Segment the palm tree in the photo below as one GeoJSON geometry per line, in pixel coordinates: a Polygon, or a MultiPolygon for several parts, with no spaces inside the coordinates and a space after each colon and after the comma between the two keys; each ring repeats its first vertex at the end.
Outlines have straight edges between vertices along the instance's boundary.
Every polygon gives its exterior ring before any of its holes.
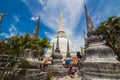
{"type": "MultiPolygon", "coordinates": [[[[45,49],[48,48],[52,47],[50,46],[50,42],[46,39],[48,38],[41,38],[43,39],[35,38],[34,38],[28,34],[23,35],[25,36],[19,36],[19,35],[8,38],[5,39],[0,42],[1,45],[0,46],[2,49],[3,50],[0,50],[1,53],[5,54],[10,55],[10,56],[8,56],[6,63],[3,67],[4,67],[3,71],[1,76],[0,76],[3,80],[7,78],[9,79],[9,78],[13,80],[16,78],[20,78],[18,77],[23,74],[21,73],[25,73],[26,69],[29,67],[29,63],[24,59],[25,58],[21,56],[23,56],[23,52],[24,50],[29,48],[30,49],[36,51],[35,55],[37,55],[41,56],[45,53],[45,49]],[[11,56],[11,58],[9,57],[11,56]],[[15,73],[17,74],[14,74],[15,73]]],[[[37,57],[39,56],[34,56],[37,57]]]]}
{"type": "Polygon", "coordinates": [[[12,78],[16,78],[17,74],[14,73],[17,72],[18,72],[19,75],[21,71],[25,70],[22,66],[21,68],[23,69],[19,70],[19,66],[22,65],[26,65],[22,63],[24,62],[22,61],[26,62],[25,61],[22,57],[21,59],[20,56],[22,52],[22,43],[21,45],[22,42],[21,41],[22,37],[20,36],[13,36],[15,37],[7,38],[4,40],[2,41],[5,42],[1,44],[3,44],[2,47],[2,51],[0,51],[4,54],[11,55],[9,56],[8,57],[5,62],[2,62],[6,65],[3,65],[4,69],[3,68],[4,71],[1,76],[1,80],[2,78],[3,80],[7,78],[8,80],[9,78],[15,80],[12,78]],[[12,58],[9,58],[10,57],[12,58]]]}

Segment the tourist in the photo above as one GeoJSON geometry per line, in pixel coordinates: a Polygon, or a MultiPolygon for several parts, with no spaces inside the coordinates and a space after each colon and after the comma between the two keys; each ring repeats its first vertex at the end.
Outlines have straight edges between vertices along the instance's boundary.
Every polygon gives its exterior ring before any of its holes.
{"type": "Polygon", "coordinates": [[[72,77],[70,78],[74,78],[75,71],[75,67],[71,67],[70,70],[69,75],[72,77]]]}

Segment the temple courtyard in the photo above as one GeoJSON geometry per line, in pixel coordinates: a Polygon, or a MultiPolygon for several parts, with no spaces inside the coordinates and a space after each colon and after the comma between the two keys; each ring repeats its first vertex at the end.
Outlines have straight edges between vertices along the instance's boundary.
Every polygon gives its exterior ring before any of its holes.
{"type": "MultiPolygon", "coordinates": [[[[95,29],[88,11],[86,5],[84,6],[85,10],[87,27],[87,34],[88,35],[84,34],[85,38],[85,46],[82,52],[75,51],[72,47],[72,43],[69,39],[68,41],[66,34],[64,30],[63,23],[62,19],[63,21],[62,12],[60,15],[60,19],[59,24],[58,31],[55,36],[51,41],[51,45],[52,47],[47,53],[45,56],[45,58],[37,62],[32,58],[32,54],[31,51],[27,51],[24,53],[29,52],[27,56],[25,56],[27,60],[31,63],[32,66],[39,66],[39,69],[44,73],[39,75],[38,79],[42,80],[44,80],[46,77],[50,79],[51,80],[120,80],[120,62],[117,60],[113,50],[109,47],[104,44],[101,40],[101,38],[97,33],[95,29]],[[40,79],[40,77],[44,77],[42,78],[40,79]],[[45,77],[42,76],[44,75],[45,77]]],[[[28,74],[31,73],[35,75],[38,72],[33,70],[34,71],[28,71],[28,74]]],[[[35,79],[31,79],[32,75],[31,74],[31,78],[29,75],[29,79],[33,80],[35,79]]],[[[37,25],[35,29],[39,29],[37,25]]],[[[39,23],[39,19],[38,17],[38,21],[39,23]]],[[[35,32],[37,32],[36,30],[35,32]]]]}
{"type": "MultiPolygon", "coordinates": [[[[84,42],[84,47],[79,46],[82,48],[79,50],[74,49],[74,45],[76,46],[68,37],[64,28],[64,18],[61,10],[60,14],[58,28],[55,34],[49,42],[46,38],[39,38],[39,29],[41,16],[38,16],[37,20],[33,34],[28,33],[27,32],[25,36],[17,36],[13,37],[13,40],[14,46],[10,46],[12,45],[12,39],[10,38],[2,39],[4,40],[0,42],[1,53],[6,53],[4,54],[0,54],[0,80],[120,80],[120,61],[118,61],[117,56],[120,57],[114,53],[118,51],[113,50],[111,47],[112,42],[108,42],[109,46],[106,45],[104,41],[102,41],[102,37],[98,34],[97,30],[96,30],[92,19],[89,13],[89,11],[86,5],[84,5],[84,13],[86,21],[86,33],[84,30],[84,41],[78,41],[80,42],[84,42]],[[10,54],[6,54],[9,52],[7,49],[10,49],[10,54]],[[5,47],[4,49],[2,45],[6,46],[5,47]],[[19,51],[17,50],[15,49],[19,49],[19,51]],[[19,45],[19,47],[16,46],[19,45]],[[14,49],[14,51],[11,50],[14,49]],[[17,53],[19,54],[14,54],[17,53]],[[41,54],[36,54],[39,53],[41,54]]],[[[115,50],[116,48],[116,44],[117,46],[120,41],[119,42],[120,36],[117,40],[119,40],[115,44],[115,50]]],[[[5,14],[0,14],[0,21],[4,15],[5,17],[5,14]]],[[[116,20],[110,18],[112,22],[113,21],[116,20]]],[[[107,34],[111,31],[106,31],[107,34]]],[[[105,27],[108,24],[104,24],[105,27]]],[[[113,28],[113,34],[115,30],[113,28]]],[[[107,35],[110,36],[112,40],[111,35],[107,35]]],[[[117,20],[120,18],[116,19],[117,20]]],[[[107,28],[109,27],[108,25],[107,28]]],[[[115,38],[116,39],[116,35],[115,38]]]]}

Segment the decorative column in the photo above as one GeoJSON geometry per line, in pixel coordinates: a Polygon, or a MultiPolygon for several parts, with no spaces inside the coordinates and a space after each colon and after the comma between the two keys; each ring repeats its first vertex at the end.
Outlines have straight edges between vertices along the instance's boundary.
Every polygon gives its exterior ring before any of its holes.
{"type": "Polygon", "coordinates": [[[57,36],[57,39],[56,48],[55,52],[60,53],[59,44],[59,36],[57,36]]]}
{"type": "Polygon", "coordinates": [[[69,44],[69,40],[67,40],[67,52],[66,57],[69,58],[71,57],[70,52],[69,44]]]}

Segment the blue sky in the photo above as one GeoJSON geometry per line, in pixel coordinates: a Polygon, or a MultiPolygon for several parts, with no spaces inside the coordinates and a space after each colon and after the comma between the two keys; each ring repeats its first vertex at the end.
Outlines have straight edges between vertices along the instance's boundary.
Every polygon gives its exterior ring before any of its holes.
{"type": "Polygon", "coordinates": [[[35,27],[37,17],[38,17],[39,14],[41,16],[39,37],[48,37],[50,41],[55,34],[57,30],[58,26],[59,19],[60,13],[62,10],[64,20],[63,18],[64,26],[65,30],[68,37],[75,45],[77,49],[84,45],[83,32],[84,31],[86,31],[86,22],[85,17],[84,4],[86,4],[89,11],[89,13],[92,19],[95,26],[96,28],[99,24],[99,23],[107,19],[108,17],[113,16],[120,16],[120,0],[0,0],[0,13],[5,13],[6,15],[3,19],[3,21],[1,25],[2,27],[2,33],[0,33],[1,37],[0,38],[13,36],[17,34],[23,35],[26,32],[30,32],[28,33],[32,34],[35,27]]]}

